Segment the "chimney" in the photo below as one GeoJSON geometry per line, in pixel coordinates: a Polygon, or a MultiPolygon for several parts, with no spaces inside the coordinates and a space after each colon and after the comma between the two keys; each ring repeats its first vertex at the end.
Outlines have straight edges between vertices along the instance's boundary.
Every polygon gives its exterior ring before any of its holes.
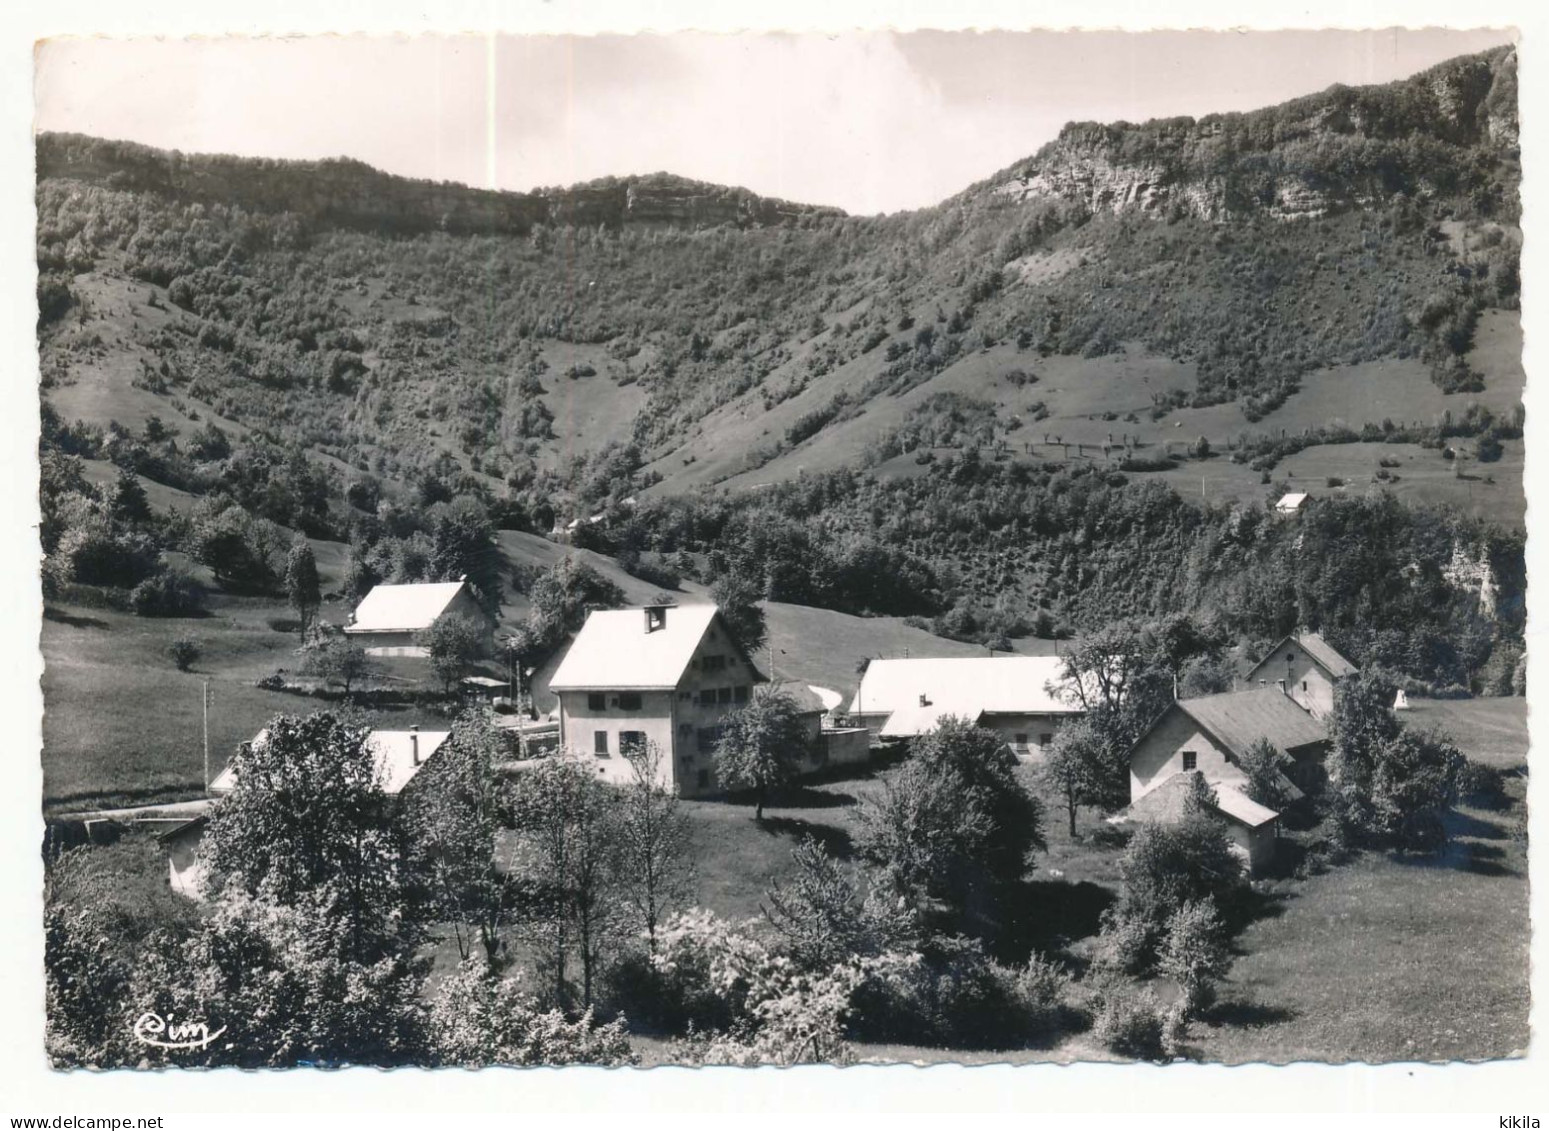
{"type": "Polygon", "coordinates": [[[416,724],[409,727],[412,760],[412,764],[418,766],[420,762],[418,725],[416,724]]]}
{"type": "Polygon", "coordinates": [[[930,702],[926,693],[921,693],[919,696],[919,706],[923,708],[930,706],[930,702]]]}

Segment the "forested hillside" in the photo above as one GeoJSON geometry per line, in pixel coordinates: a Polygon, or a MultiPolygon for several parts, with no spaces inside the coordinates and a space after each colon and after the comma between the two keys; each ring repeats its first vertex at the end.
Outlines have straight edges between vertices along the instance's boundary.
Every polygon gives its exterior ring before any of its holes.
{"type": "MultiPolygon", "coordinates": [[[[1461,58],[1385,88],[1336,89],[1257,112],[1131,125],[1074,124],[1032,158],[930,210],[863,218],[657,174],[517,195],[401,180],[349,161],[296,163],[182,155],[70,135],[38,138],[39,329],[45,406],[45,550],[79,560],[54,572],[62,583],[114,583],[112,561],[138,562],[121,584],[149,577],[156,553],[262,521],[352,543],[369,576],[425,577],[467,563],[464,544],[481,522],[542,533],[580,517],[585,540],[624,553],[692,554],[685,567],[733,576],[775,598],[855,611],[913,614],[962,639],[1078,630],[1107,615],[1208,614],[1224,634],[1258,641],[1299,623],[1345,634],[1344,645],[1437,685],[1482,685],[1513,664],[1521,633],[1521,536],[1425,504],[1457,495],[1413,490],[1433,467],[1467,497],[1520,499],[1520,365],[1487,363],[1481,319],[1516,319],[1519,245],[1515,51],[1461,58]],[[154,529],[84,494],[73,457],[94,457],[206,500],[191,525],[154,529]],[[1335,476],[1300,528],[1270,522],[1262,502],[1285,485],[1283,461],[1315,445],[1389,445],[1357,481],[1335,476]],[[1234,496],[1185,502],[1174,485],[1214,466],[1232,469],[1234,496]],[[1335,400],[1381,362],[1398,375],[1369,396],[1335,400]],[[1412,630],[1408,652],[1380,633],[1412,630]]],[[[242,584],[273,584],[278,562],[248,566],[242,584]]]]}

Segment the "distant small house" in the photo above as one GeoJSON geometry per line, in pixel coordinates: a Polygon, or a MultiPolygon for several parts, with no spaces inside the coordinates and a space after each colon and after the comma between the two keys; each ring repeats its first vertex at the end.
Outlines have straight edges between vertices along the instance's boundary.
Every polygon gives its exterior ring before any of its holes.
{"type": "Polygon", "coordinates": [[[1249,799],[1243,791],[1248,779],[1240,759],[1258,740],[1266,740],[1292,757],[1296,769],[1280,785],[1292,798],[1319,784],[1329,739],[1322,724],[1277,687],[1257,689],[1175,701],[1133,745],[1130,755],[1131,804],[1120,820],[1164,820],[1173,815],[1188,784],[1186,774],[1199,773],[1216,792],[1218,813],[1226,822],[1233,841],[1255,871],[1267,864],[1273,853],[1279,814],[1249,799]]]}
{"type": "Polygon", "coordinates": [[[869,663],[847,714],[851,724],[868,727],[879,739],[910,739],[931,731],[947,716],[959,717],[1000,733],[1015,754],[1036,757],[1046,749],[1061,726],[1084,713],[1078,698],[1062,688],[1065,682],[1063,661],[1057,656],[983,656],[979,657],[879,659],[869,663]]]}
{"type": "Polygon", "coordinates": [[[428,628],[442,615],[455,613],[467,616],[480,628],[486,653],[492,649],[493,623],[479,605],[466,581],[377,585],[362,600],[344,630],[346,635],[369,654],[379,656],[426,657],[426,650],[415,643],[415,634],[428,628]]]}
{"type": "Polygon", "coordinates": [[[1296,515],[1300,513],[1309,496],[1304,492],[1291,492],[1283,495],[1275,506],[1276,513],[1283,515],[1296,515]]]}
{"type": "Polygon", "coordinates": [[[169,883],[174,892],[190,899],[202,900],[205,877],[204,869],[198,858],[198,848],[208,821],[208,814],[200,814],[160,834],[157,839],[167,852],[169,860],[169,883]]]}
{"type": "Polygon", "coordinates": [[[1280,640],[1252,670],[1247,677],[1250,685],[1278,687],[1305,709],[1318,718],[1325,718],[1332,712],[1335,689],[1339,681],[1359,670],[1316,633],[1297,633],[1280,640]]]}
{"type": "MultiPolygon", "coordinates": [[[[602,779],[625,783],[634,775],[628,756],[652,743],[663,753],[662,784],[687,797],[716,790],[713,756],[725,714],[750,703],[755,685],[765,681],[714,605],[660,605],[591,612],[550,681],[549,690],[559,698],[560,749],[591,757],[602,779]]],[[[813,696],[809,711],[815,731],[822,714],[822,702],[813,696]]]]}

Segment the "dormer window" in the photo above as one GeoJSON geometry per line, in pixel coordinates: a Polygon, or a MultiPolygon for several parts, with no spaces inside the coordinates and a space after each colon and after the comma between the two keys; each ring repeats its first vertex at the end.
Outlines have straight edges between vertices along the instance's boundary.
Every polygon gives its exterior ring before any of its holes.
{"type": "Polygon", "coordinates": [[[645,632],[649,634],[664,629],[666,625],[667,612],[670,606],[662,605],[646,606],[644,611],[645,619],[645,632]]]}

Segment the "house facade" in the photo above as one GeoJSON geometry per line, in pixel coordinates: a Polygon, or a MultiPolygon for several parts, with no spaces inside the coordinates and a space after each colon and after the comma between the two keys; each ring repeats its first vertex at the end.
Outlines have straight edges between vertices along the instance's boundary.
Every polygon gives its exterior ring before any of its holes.
{"type": "Polygon", "coordinates": [[[1166,820],[1179,814],[1178,802],[1190,775],[1199,775],[1217,794],[1217,814],[1225,821],[1233,843],[1255,873],[1262,870],[1273,856],[1280,815],[1246,796],[1247,778],[1240,759],[1257,742],[1265,739],[1292,757],[1296,766],[1281,788],[1297,797],[1320,775],[1329,740],[1323,724],[1276,686],[1259,688],[1174,702],[1137,741],[1129,753],[1131,804],[1120,820],[1166,820]]]}
{"type": "Polygon", "coordinates": [[[914,738],[933,730],[945,716],[961,717],[1000,734],[1014,753],[1021,757],[1040,758],[1062,726],[1084,713],[1077,698],[1066,689],[1063,661],[1058,657],[996,656],[984,657],[881,659],[870,662],[847,713],[850,724],[867,728],[879,740],[914,738]]]}
{"type": "Polygon", "coordinates": [[[459,614],[467,617],[480,629],[483,654],[492,653],[494,624],[479,604],[466,581],[439,583],[425,583],[375,586],[358,605],[344,629],[346,636],[370,655],[383,656],[427,657],[427,651],[415,642],[416,634],[428,628],[442,615],[459,614]]]}
{"type": "MultiPolygon", "coordinates": [[[[558,700],[560,749],[593,759],[601,778],[622,783],[634,775],[628,755],[652,743],[661,753],[660,784],[686,797],[716,792],[714,753],[725,715],[750,703],[756,685],[766,682],[713,605],[655,606],[591,612],[548,685],[558,700]]],[[[809,718],[815,732],[822,714],[820,700],[809,718]]]]}
{"type": "Polygon", "coordinates": [[[1250,686],[1283,687],[1284,693],[1317,718],[1326,718],[1332,713],[1335,690],[1339,681],[1359,670],[1320,636],[1313,633],[1297,633],[1280,640],[1246,676],[1250,686]]]}

